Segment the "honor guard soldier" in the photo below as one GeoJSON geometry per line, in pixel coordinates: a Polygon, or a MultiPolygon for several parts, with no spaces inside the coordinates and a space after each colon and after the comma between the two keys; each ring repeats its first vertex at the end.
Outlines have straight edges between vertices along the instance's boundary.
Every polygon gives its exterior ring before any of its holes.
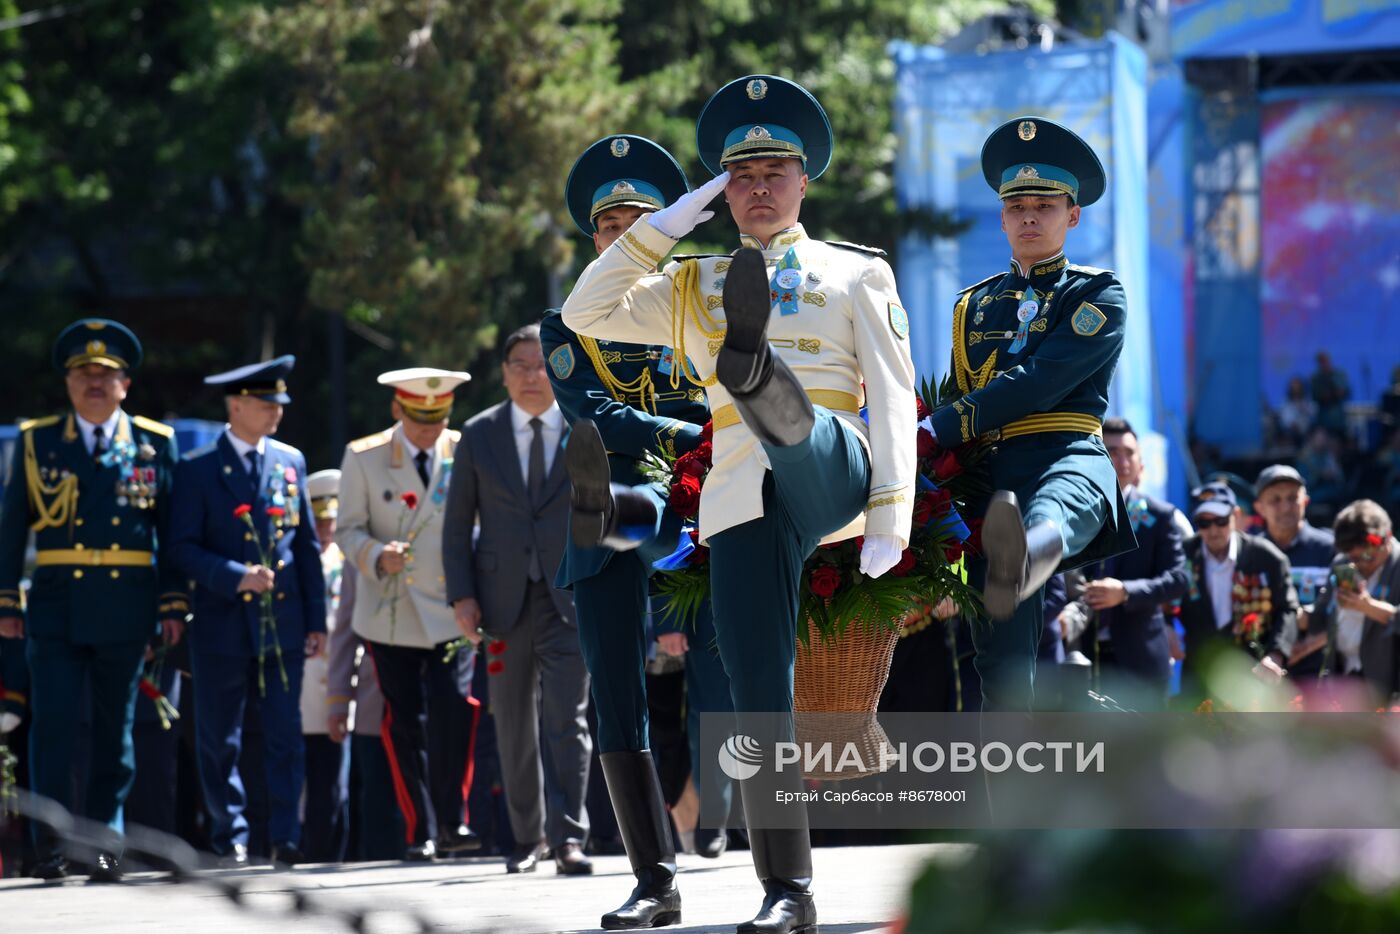
{"type": "MultiPolygon", "coordinates": [[[[792,723],[766,724],[753,715],[791,715],[801,576],[805,560],[819,543],[864,535],[862,571],[877,577],[895,565],[909,540],[915,483],[914,372],[908,345],[908,323],[890,269],[877,250],[811,239],[797,220],[808,182],[820,176],[830,161],[833,140],[825,111],[805,89],[782,78],[760,75],[732,81],[710,98],[697,124],[697,149],[715,180],[633,224],[583,275],[562,310],[565,323],[584,335],[646,343],[674,342],[678,382],[706,388],[712,411],[714,458],[700,501],[700,537],[710,548],[711,596],[720,652],[730,678],[739,731],[764,741],[789,738],[792,723]],[[722,189],[739,229],[742,247],[732,256],[681,259],[653,271],[679,239],[712,215],[705,207],[722,189]]],[[[800,789],[797,773],[764,769],[741,784],[755,866],[766,893],[757,917],[739,926],[740,933],[808,931],[816,926],[809,833],[803,811],[783,815],[802,824],[781,829],[758,826],[778,791],[800,789]]]]}
{"type": "MultiPolygon", "coordinates": [[[[143,352],[134,333],[115,321],[94,318],[78,321],[63,331],[53,347],[54,366],[66,375],[71,411],[22,424],[0,522],[0,636],[26,639],[31,676],[30,771],[34,791],[119,831],[134,772],[133,717],[145,649],[159,631],[168,645],[178,642],[189,610],[182,577],[170,562],[168,528],[177,453],[173,429],[159,422],[126,413],[121,407],[143,352]],[[86,718],[92,723],[84,801],[71,801],[76,726],[86,718]],[[37,564],[25,609],[18,590],[30,531],[34,534],[37,564]],[[88,714],[79,709],[85,682],[92,702],[88,714]]],[[[36,878],[53,879],[67,875],[68,861],[45,829],[38,829],[36,878]]],[[[90,871],[92,880],[118,881],[122,874],[116,853],[101,853],[90,871]]]]}
{"type": "Polygon", "coordinates": [[[1094,151],[1074,133],[1040,117],[1024,117],[1002,124],[985,142],[981,157],[983,176],[1002,199],[1001,225],[1011,247],[1011,268],[963,290],[954,309],[952,368],[961,397],[931,416],[937,440],[950,447],[984,439],[995,446],[984,464],[995,492],[986,508],[982,537],[985,559],[984,603],[993,624],[974,627],[977,667],[983,683],[983,709],[1028,709],[1033,699],[1034,662],[1042,627],[1043,585],[1053,573],[1097,562],[1132,549],[1137,545],[1101,433],[1111,380],[1123,342],[1125,313],[1123,289],[1110,271],[1069,264],[1064,252],[1066,234],[1079,223],[1081,208],[1094,203],[1105,190],[1105,173],[1094,151]]]}
{"type": "Polygon", "coordinates": [[[289,399],[286,382],[296,360],[288,355],[204,379],[225,394],[229,425],[217,441],[185,456],[179,466],[170,541],[171,557],[196,586],[190,646],[201,788],[211,824],[211,847],[230,866],[248,862],[245,782],[238,769],[246,704],[251,696],[258,705],[263,731],[272,859],[285,864],[301,863],[299,806],[305,770],[300,703],[305,658],[325,651],[326,611],[320,547],[306,489],[308,473],[302,452],[273,438],[289,399]]]}
{"type": "Polygon", "coordinates": [[[467,826],[466,802],[472,778],[472,751],[481,704],[471,695],[474,652],[460,650],[445,662],[446,646],[460,634],[446,595],[442,550],[443,519],[459,432],[448,429],[455,388],[471,379],[468,373],[421,367],[382,373],[377,382],[394,389],[391,410],[396,423],[388,429],[350,443],[343,457],[337,541],[357,572],[353,625],[373,658],[385,706],[382,736],[407,834],[405,859],[420,860],[481,848],[480,838],[467,826]]]}
{"type": "MultiPolygon", "coordinates": [[[[675,548],[682,525],[661,494],[647,485],[638,467],[648,451],[676,456],[697,448],[709,412],[702,387],[669,384],[677,363],[672,347],[601,340],[572,333],[557,312],[549,312],[541,322],[541,338],[556,399],[573,429],[565,457],[573,479],[574,529],[554,586],[573,591],[584,658],[590,673],[597,719],[600,760],[618,824],[638,884],[625,904],[601,918],[603,929],[657,927],[680,922],[680,896],[675,886],[676,858],[664,796],[650,749],[645,673],[648,582],[653,562],[675,548]],[[647,531],[647,545],[629,536],[616,508],[608,516],[611,527],[600,531],[599,519],[612,499],[635,500],[647,531]],[[651,516],[663,519],[657,532],[651,516]]],[[[575,223],[601,253],[642,215],[664,207],[689,191],[682,169],[665,149],[642,137],[619,135],[597,141],[577,159],[566,184],[566,200],[575,223]]],[[[728,680],[718,659],[702,647],[686,659],[690,709],[708,711],[732,709],[728,680]]],[[[721,823],[728,810],[730,786],[713,759],[698,756],[699,729],[691,737],[694,780],[721,823]]],[[[714,640],[708,605],[697,615],[693,637],[698,648],[714,640]]],[[[717,857],[725,839],[721,829],[709,843],[717,857]]]]}

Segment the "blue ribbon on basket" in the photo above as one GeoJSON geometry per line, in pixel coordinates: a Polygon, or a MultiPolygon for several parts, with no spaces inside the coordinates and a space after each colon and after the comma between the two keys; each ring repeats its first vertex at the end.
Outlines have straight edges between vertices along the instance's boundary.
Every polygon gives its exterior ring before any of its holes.
{"type": "Polygon", "coordinates": [[[682,569],[687,565],[689,555],[695,551],[695,546],[691,539],[689,527],[683,527],[680,533],[677,545],[671,554],[653,562],[653,567],[658,570],[665,571],[672,571],[682,569]]]}
{"type": "MultiPolygon", "coordinates": [[[[925,527],[933,529],[934,534],[948,534],[960,541],[965,541],[971,536],[971,531],[954,506],[950,508],[946,514],[930,517],[925,527]]],[[[922,492],[936,492],[941,488],[922,474],[916,474],[916,485],[922,492]]]]}

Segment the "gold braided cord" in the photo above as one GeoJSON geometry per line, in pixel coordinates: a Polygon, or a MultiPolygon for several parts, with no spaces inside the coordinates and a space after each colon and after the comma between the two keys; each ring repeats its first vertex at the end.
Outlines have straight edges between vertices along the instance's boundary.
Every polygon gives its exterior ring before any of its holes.
{"type": "Polygon", "coordinates": [[[706,389],[717,382],[716,375],[702,381],[694,370],[685,349],[685,334],[687,317],[694,322],[698,330],[708,339],[723,339],[727,329],[711,315],[703,302],[700,290],[700,274],[699,261],[692,259],[681,263],[672,280],[672,345],[678,359],[677,365],[672,367],[670,379],[672,389],[679,388],[682,375],[693,385],[706,389]]]}
{"type": "Polygon", "coordinates": [[[650,368],[644,368],[637,378],[629,382],[623,383],[610,370],[603,358],[603,354],[596,340],[580,334],[579,339],[603,386],[617,402],[630,405],[629,397],[635,397],[637,406],[654,415],[657,414],[654,384],[651,375],[650,368]]]}
{"type": "Polygon", "coordinates": [[[55,528],[70,524],[76,516],[76,508],[78,500],[78,477],[72,473],[52,485],[46,484],[42,481],[35,451],[33,431],[25,432],[25,473],[29,497],[37,516],[31,527],[36,533],[48,528],[55,528]]]}

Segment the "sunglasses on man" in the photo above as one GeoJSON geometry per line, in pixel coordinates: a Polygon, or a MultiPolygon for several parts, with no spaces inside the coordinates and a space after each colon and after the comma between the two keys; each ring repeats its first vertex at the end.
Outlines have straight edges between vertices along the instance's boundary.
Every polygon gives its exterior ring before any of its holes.
{"type": "Polygon", "coordinates": [[[1229,525],[1230,521],[1230,516],[1225,516],[1213,517],[1204,515],[1196,517],[1194,521],[1197,529],[1204,529],[1225,527],[1229,525]]]}

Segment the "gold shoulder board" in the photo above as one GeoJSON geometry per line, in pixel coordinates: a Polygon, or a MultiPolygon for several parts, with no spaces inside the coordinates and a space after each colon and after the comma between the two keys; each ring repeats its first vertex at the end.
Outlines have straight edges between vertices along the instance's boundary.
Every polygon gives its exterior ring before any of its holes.
{"type": "Polygon", "coordinates": [[[19,431],[24,432],[33,429],[46,427],[55,424],[60,420],[61,416],[56,415],[24,420],[19,426],[19,431]]]}
{"type": "Polygon", "coordinates": [[[392,428],[350,442],[349,447],[352,452],[358,454],[387,444],[391,438],[392,428]]]}
{"type": "Polygon", "coordinates": [[[134,424],[138,427],[142,429],[169,439],[174,436],[175,432],[173,428],[161,422],[150,419],[143,416],[136,415],[131,417],[134,424]]]}

